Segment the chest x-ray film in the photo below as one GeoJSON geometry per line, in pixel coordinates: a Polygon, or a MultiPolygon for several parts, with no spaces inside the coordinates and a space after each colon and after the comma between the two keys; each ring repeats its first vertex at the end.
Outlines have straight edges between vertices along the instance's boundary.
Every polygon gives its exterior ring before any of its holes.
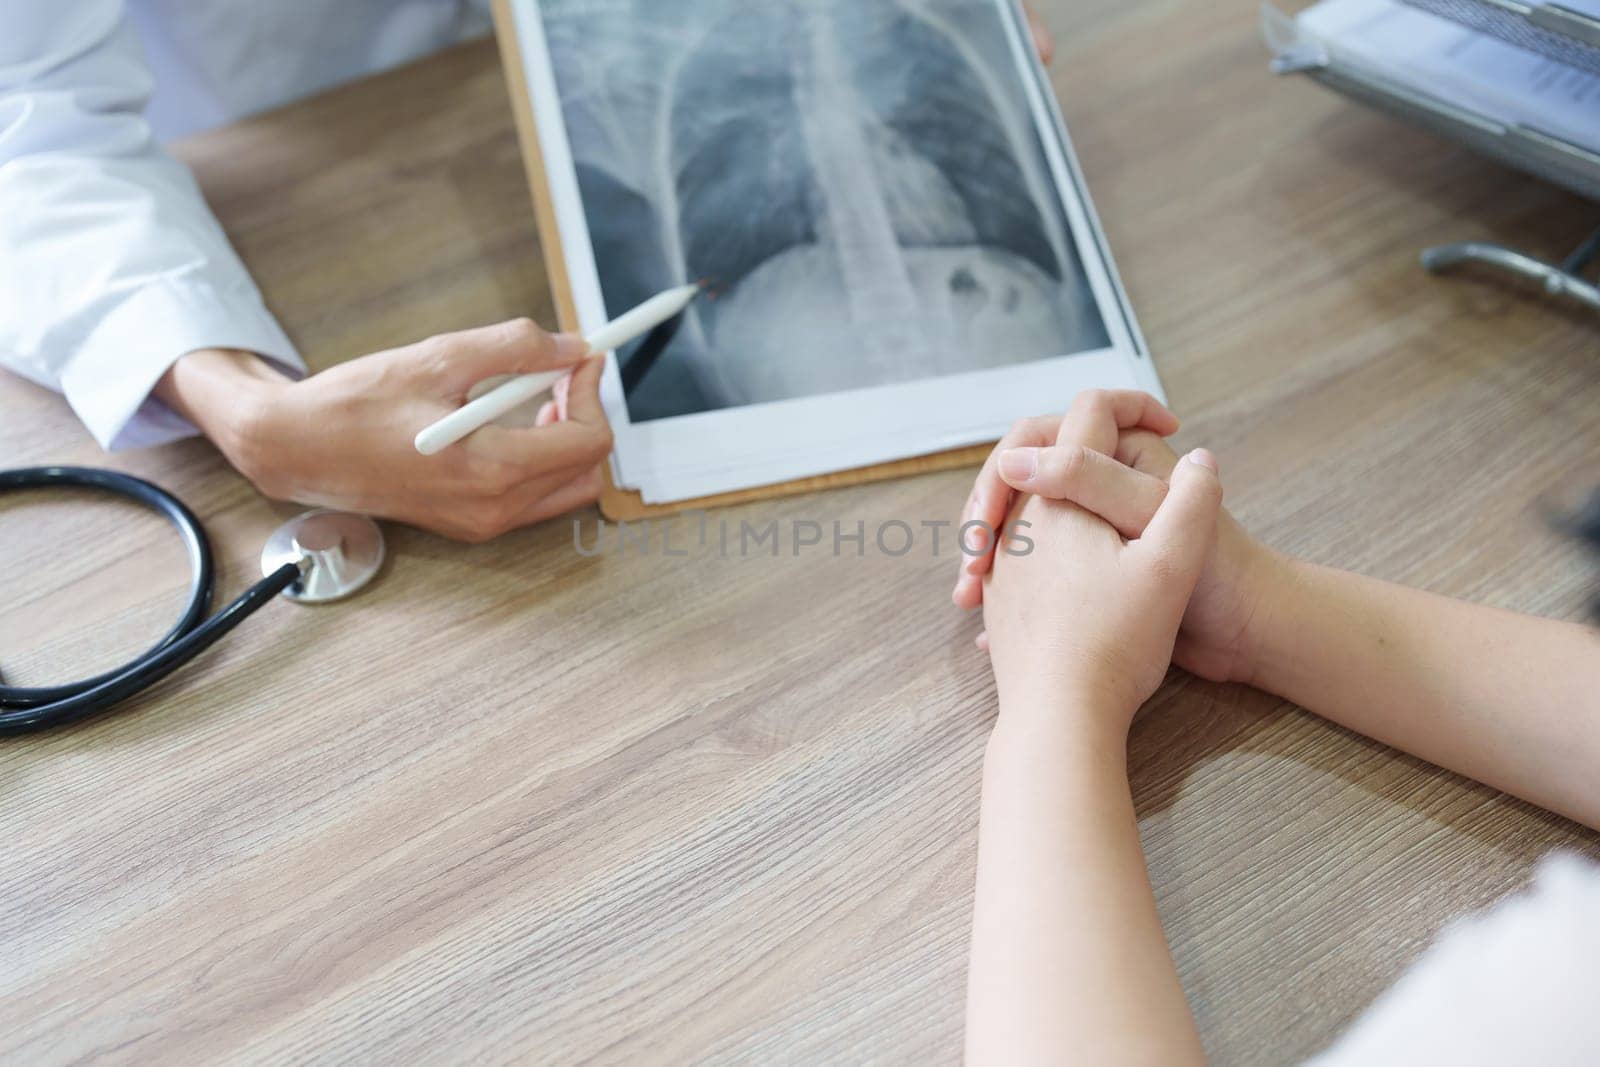
{"type": "Polygon", "coordinates": [[[1081,387],[1159,388],[1100,238],[1054,103],[1012,0],[511,0],[567,273],[585,330],[669,288],[698,281],[708,290],[675,327],[616,352],[604,393],[618,439],[613,474],[649,499],[670,501],[991,440],[1017,417],[1064,408],[1081,387]]]}

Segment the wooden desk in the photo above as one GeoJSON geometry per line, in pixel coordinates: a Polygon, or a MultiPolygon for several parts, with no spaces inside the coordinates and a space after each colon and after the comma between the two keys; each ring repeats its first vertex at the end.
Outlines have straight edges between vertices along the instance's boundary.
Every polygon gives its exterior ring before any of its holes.
{"type": "MultiPolygon", "coordinates": [[[[111,720],[0,747],[0,1051],[11,1061],[239,1059],[733,1059],[954,1061],[959,1051],[981,758],[995,696],[970,620],[948,607],[949,558],[579,558],[561,521],[477,549],[391,528],[392,566],[369,595],[331,610],[274,605],[206,659],[111,720]]],[[[1483,281],[1428,279],[1415,255],[1428,242],[1489,234],[1556,257],[1594,225],[1598,210],[1297,82],[1271,79],[1249,4],[1058,2],[1045,5],[1063,43],[1055,78],[1106,226],[1185,432],[1219,452],[1232,508],[1268,541],[1311,558],[1515,609],[1578,618],[1591,589],[1588,562],[1540,521],[1541,495],[1600,475],[1600,332],[1596,321],[1483,281]]],[[[1596,835],[1348,734],[1260,694],[1173,677],[1132,735],[1134,782],[1161,911],[1209,1048],[1218,1063],[1285,1063],[1324,1045],[1407,966],[1446,920],[1513,890],[1552,847],[1600,854],[1596,835]]],[[[494,49],[479,43],[182,146],[274,307],[317,367],[426,334],[550,308],[494,49]]],[[[68,676],[136,649],[176,612],[183,559],[158,521],[112,505],[29,501],[0,508],[4,665],[19,682],[68,676]]],[[[231,596],[253,578],[263,538],[290,509],[264,503],[201,442],[105,459],[56,397],[7,377],[0,381],[4,462],[104,462],[165,482],[211,523],[231,596]]],[[[729,521],[938,519],[955,514],[971,478],[959,472],[739,509],[729,521]]]]}

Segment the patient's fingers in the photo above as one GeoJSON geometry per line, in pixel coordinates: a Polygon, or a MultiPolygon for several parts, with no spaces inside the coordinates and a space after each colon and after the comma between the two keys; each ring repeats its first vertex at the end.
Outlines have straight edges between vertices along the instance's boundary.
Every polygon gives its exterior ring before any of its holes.
{"type": "Polygon", "coordinates": [[[1167,441],[1155,434],[1141,429],[1123,434],[1115,454],[1117,460],[1134,469],[1168,482],[1179,457],[1167,441]]]}
{"type": "MultiPolygon", "coordinates": [[[[999,453],[1013,447],[1040,447],[1051,444],[1059,432],[1060,420],[1057,416],[1022,419],[1010,429],[991,453],[979,473],[958,527],[958,533],[970,523],[981,522],[988,531],[997,533],[1004,523],[1013,503],[1014,491],[1000,478],[997,466],[999,453]]],[[[980,605],[982,597],[981,579],[991,564],[994,544],[985,546],[970,543],[985,536],[979,528],[974,528],[968,547],[983,549],[976,555],[968,556],[963,551],[957,584],[953,595],[954,603],[969,611],[980,605]]],[[[997,539],[989,536],[990,543],[997,539]]]]}
{"type": "MultiPolygon", "coordinates": [[[[983,551],[964,557],[952,600],[968,611],[982,604],[982,578],[992,566],[994,545],[1015,499],[1015,491],[999,476],[998,457],[1005,450],[1022,447],[1044,447],[1055,443],[1077,445],[1110,456],[1116,451],[1123,431],[1143,430],[1163,436],[1176,432],[1179,420],[1153,396],[1137,391],[1089,390],[1078,394],[1067,417],[1027,419],[1017,423],[994,450],[980,472],[961,521],[961,528],[978,521],[993,533],[983,551]]],[[[983,536],[975,526],[972,538],[983,536]]]]}
{"type": "Polygon", "coordinates": [[[1131,551],[1149,567],[1151,576],[1162,583],[1181,615],[1216,543],[1218,517],[1223,496],[1216,458],[1206,449],[1196,449],[1174,468],[1170,492],[1143,535],[1129,546],[1131,551]]]}
{"type": "Polygon", "coordinates": [[[1169,486],[1161,479],[1136,470],[1105,454],[1078,446],[1061,446],[1046,448],[1017,448],[1000,455],[997,469],[1006,483],[1016,490],[1050,499],[1070,501],[1096,514],[1130,540],[1140,536],[1167,496],[1169,486]]]}
{"type": "Polygon", "coordinates": [[[1147,393],[1129,390],[1088,390],[1078,394],[1062,422],[1056,443],[1063,445],[1078,445],[1109,456],[1116,453],[1122,431],[1145,429],[1164,437],[1176,432],[1180,422],[1165,406],[1147,393]]]}

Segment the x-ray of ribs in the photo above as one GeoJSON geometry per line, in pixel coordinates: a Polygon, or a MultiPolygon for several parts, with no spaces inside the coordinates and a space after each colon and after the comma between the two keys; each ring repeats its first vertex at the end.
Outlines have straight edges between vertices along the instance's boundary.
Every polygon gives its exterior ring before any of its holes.
{"type": "Polygon", "coordinates": [[[546,22],[608,305],[689,280],[709,279],[723,295],[701,305],[676,344],[709,407],[745,404],[935,376],[1102,346],[1105,341],[993,0],[545,0],[546,22]]]}

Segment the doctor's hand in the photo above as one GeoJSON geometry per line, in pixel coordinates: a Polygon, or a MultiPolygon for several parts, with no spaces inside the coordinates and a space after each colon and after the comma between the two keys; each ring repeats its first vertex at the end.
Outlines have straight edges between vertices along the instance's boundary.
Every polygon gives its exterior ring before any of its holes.
{"type": "Polygon", "coordinates": [[[1026,13],[1034,43],[1041,59],[1046,65],[1053,61],[1055,53],[1055,41],[1052,33],[1031,3],[1024,3],[1024,9],[1026,13]]]}
{"type": "Polygon", "coordinates": [[[357,512],[410,524],[463,541],[482,542],[594,501],[601,490],[600,466],[613,442],[598,396],[604,357],[589,355],[581,338],[550,335],[524,319],[435,337],[416,344],[351,360],[299,382],[289,381],[252,353],[216,350],[194,351],[178,361],[156,389],[159,396],[202,430],[244,476],[269,498],[357,512]],[[472,387],[492,376],[574,368],[559,412],[547,404],[536,428],[486,427],[434,457],[417,454],[412,442],[418,431],[461,406],[472,387]]]}

